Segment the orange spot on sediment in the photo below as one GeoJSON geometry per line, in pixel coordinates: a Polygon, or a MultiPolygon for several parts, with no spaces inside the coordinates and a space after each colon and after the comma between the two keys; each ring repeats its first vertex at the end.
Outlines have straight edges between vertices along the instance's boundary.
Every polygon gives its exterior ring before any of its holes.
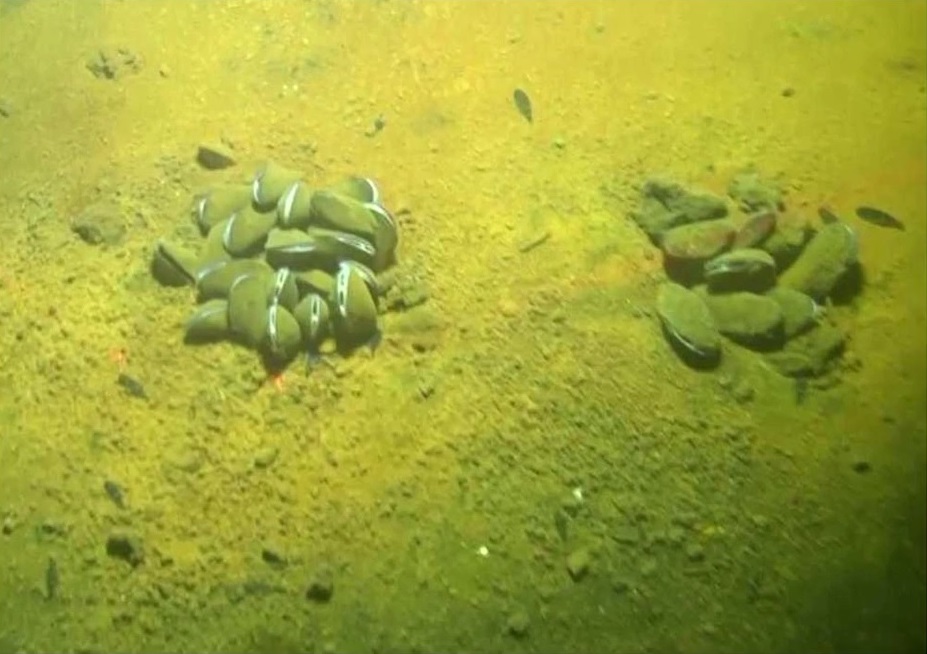
{"type": "Polygon", "coordinates": [[[123,347],[110,350],[110,359],[122,370],[128,365],[129,359],[128,351],[123,347]]]}

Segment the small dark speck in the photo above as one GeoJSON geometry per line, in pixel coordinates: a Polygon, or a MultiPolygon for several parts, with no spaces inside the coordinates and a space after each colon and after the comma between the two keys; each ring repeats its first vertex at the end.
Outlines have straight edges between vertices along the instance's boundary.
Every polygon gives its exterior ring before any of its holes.
{"type": "Polygon", "coordinates": [[[852,463],[852,468],[856,473],[862,474],[870,472],[872,468],[871,464],[865,460],[859,460],[852,463]]]}
{"type": "Polygon", "coordinates": [[[130,395],[137,398],[144,399],[148,398],[147,394],[143,385],[138,379],[124,373],[120,373],[117,380],[118,384],[130,395]]]}
{"type": "Polygon", "coordinates": [[[781,92],[781,96],[786,98],[793,97],[795,94],[795,89],[792,87],[785,87],[781,92]]]}

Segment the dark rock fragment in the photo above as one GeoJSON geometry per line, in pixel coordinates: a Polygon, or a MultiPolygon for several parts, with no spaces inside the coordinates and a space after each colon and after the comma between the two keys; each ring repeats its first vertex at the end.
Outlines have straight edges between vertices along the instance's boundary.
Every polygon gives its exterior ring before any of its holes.
{"type": "Polygon", "coordinates": [[[236,165],[236,161],[229,150],[223,146],[202,144],[197,148],[196,160],[199,165],[208,170],[219,170],[231,167],[236,165]]]}
{"type": "Polygon", "coordinates": [[[334,587],[332,570],[327,566],[323,566],[317,569],[310,581],[306,591],[306,598],[315,602],[324,603],[329,601],[333,593],[334,587]]]}
{"type": "Polygon", "coordinates": [[[144,562],[145,557],[143,544],[140,538],[126,533],[114,533],[107,538],[106,545],[106,551],[109,556],[123,560],[130,564],[133,568],[144,562]]]}

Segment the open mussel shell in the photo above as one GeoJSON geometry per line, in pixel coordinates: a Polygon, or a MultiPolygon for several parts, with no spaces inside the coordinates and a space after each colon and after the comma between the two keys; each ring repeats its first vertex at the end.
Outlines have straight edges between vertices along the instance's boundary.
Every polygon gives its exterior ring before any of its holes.
{"type": "Polygon", "coordinates": [[[296,319],[287,309],[276,302],[272,302],[267,311],[266,329],[262,346],[262,351],[275,364],[287,363],[295,357],[302,348],[303,341],[301,328],[296,319]]]}
{"type": "Polygon", "coordinates": [[[289,169],[272,162],[266,162],[256,173],[251,184],[251,198],[256,207],[262,210],[268,211],[275,208],[283,195],[293,183],[299,181],[299,174],[289,169]]]}
{"type": "Polygon", "coordinates": [[[364,281],[374,299],[378,298],[383,295],[383,289],[378,278],[371,268],[353,260],[344,260],[339,263],[339,270],[344,267],[351,267],[364,281]]]}
{"type": "Polygon", "coordinates": [[[721,355],[721,337],[714,319],[704,299],[699,294],[676,283],[668,282],[661,285],[657,299],[657,310],[664,334],[676,353],[689,365],[696,368],[710,368],[718,365],[721,355]]]}
{"type": "Polygon", "coordinates": [[[261,275],[266,277],[274,273],[267,263],[259,259],[221,259],[202,266],[196,273],[196,284],[199,301],[221,298],[227,298],[232,285],[241,276],[251,274],[261,275]]]}
{"type": "Polygon", "coordinates": [[[336,269],[339,261],[352,260],[372,268],[377,258],[377,250],[371,242],[354,234],[340,231],[314,227],[310,227],[305,231],[317,244],[321,256],[330,269],[336,269]]]}
{"type": "Polygon", "coordinates": [[[275,228],[270,231],[265,246],[265,257],[268,263],[275,268],[286,267],[295,270],[304,270],[325,265],[330,257],[324,252],[319,242],[305,231],[297,229],[285,229],[275,228]]]}
{"type": "Polygon", "coordinates": [[[222,237],[223,244],[227,252],[234,257],[245,257],[254,255],[260,252],[270,231],[276,223],[276,215],[269,213],[259,213],[249,206],[238,211],[226,222],[222,237]]]}
{"type": "Polygon", "coordinates": [[[269,234],[265,246],[265,259],[274,268],[287,267],[296,271],[305,271],[316,268],[333,271],[337,270],[339,262],[346,259],[351,259],[370,267],[375,260],[377,253],[376,248],[369,242],[352,234],[314,227],[304,230],[274,228],[269,234]]]}
{"type": "Polygon", "coordinates": [[[357,176],[352,176],[329,188],[328,190],[364,203],[370,202],[375,203],[380,203],[380,192],[374,181],[370,178],[357,176]]]}
{"type": "Polygon", "coordinates": [[[394,218],[383,206],[373,203],[366,203],[365,206],[372,215],[377,223],[373,243],[377,251],[373,264],[374,270],[381,271],[395,263],[395,251],[398,244],[398,229],[394,218]]]}
{"type": "Polygon", "coordinates": [[[198,307],[188,320],[186,324],[185,337],[185,342],[195,344],[216,342],[226,337],[229,332],[228,301],[220,299],[214,299],[206,302],[198,307]]]}
{"type": "Polygon", "coordinates": [[[233,284],[228,294],[228,317],[230,334],[234,336],[244,344],[253,348],[259,348],[264,340],[268,326],[268,310],[272,281],[272,276],[257,274],[250,274],[239,277],[233,284]]]}
{"type": "Polygon", "coordinates": [[[196,255],[180,247],[161,239],[157,243],[151,260],[151,271],[156,280],[167,286],[184,286],[195,282],[195,273],[198,263],[196,255]]]}
{"type": "Polygon", "coordinates": [[[231,218],[228,218],[212,227],[207,234],[201,253],[200,260],[211,263],[215,261],[223,259],[228,260],[232,258],[225,248],[223,241],[224,234],[231,218]]]}
{"type": "Polygon", "coordinates": [[[337,273],[334,293],[330,300],[333,316],[332,318],[336,339],[340,348],[347,350],[365,344],[374,342],[379,334],[377,304],[368,287],[367,283],[355,267],[343,264],[337,273]]]}
{"type": "Polygon", "coordinates": [[[314,293],[326,298],[330,297],[335,288],[335,276],[326,271],[319,269],[313,269],[294,273],[294,275],[300,294],[304,295],[314,293]]]}
{"type": "Polygon", "coordinates": [[[240,184],[238,185],[224,185],[216,187],[195,197],[193,209],[194,219],[202,234],[207,235],[212,227],[224,221],[241,209],[248,206],[251,201],[251,186],[240,184]]]}
{"type": "Polygon", "coordinates": [[[282,267],[275,272],[271,294],[271,301],[281,305],[291,311],[299,299],[299,291],[297,281],[293,272],[288,267],[282,267]]]}
{"type": "Polygon", "coordinates": [[[303,341],[311,351],[317,351],[322,341],[330,335],[331,330],[329,305],[325,298],[317,293],[307,293],[293,310],[293,314],[301,329],[303,341]]]}
{"type": "Polygon", "coordinates": [[[775,286],[776,264],[773,256],[761,249],[749,248],[740,248],[720,255],[706,262],[704,266],[704,277],[713,292],[749,291],[756,292],[763,292],[775,286]]]}
{"type": "Polygon", "coordinates": [[[376,237],[378,222],[363,202],[331,191],[323,190],[313,194],[311,201],[311,225],[337,231],[352,234],[373,243],[376,237]]]}
{"type": "Polygon", "coordinates": [[[296,181],[290,185],[280,198],[276,207],[278,225],[283,228],[304,228],[310,224],[312,191],[303,181],[296,181]]]}

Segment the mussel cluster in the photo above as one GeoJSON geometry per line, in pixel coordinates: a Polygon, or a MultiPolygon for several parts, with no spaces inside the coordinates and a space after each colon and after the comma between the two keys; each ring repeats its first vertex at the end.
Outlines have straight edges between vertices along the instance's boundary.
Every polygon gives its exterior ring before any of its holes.
{"type": "Polygon", "coordinates": [[[781,192],[752,173],[736,177],[727,192],[738,205],[740,216],[733,216],[724,198],[688,190],[673,182],[650,180],[642,188],[641,207],[631,216],[662,250],[668,280],[659,288],[656,309],[666,338],[683,360],[696,367],[711,367],[719,363],[725,339],[765,354],[770,364],[788,377],[818,376],[843,347],[844,334],[822,319],[822,305],[859,280],[858,238],[854,230],[830,213],[821,213],[823,225],[814,230],[807,221],[786,210],[781,192]]]}
{"type": "Polygon", "coordinates": [[[222,185],[194,197],[192,217],[206,241],[198,254],[160,239],[152,257],[152,273],[160,283],[171,286],[195,285],[198,306],[187,322],[185,340],[194,344],[229,339],[259,351],[270,367],[282,367],[302,352],[318,356],[324,344],[333,342],[339,351],[349,351],[361,345],[375,345],[380,336],[377,301],[382,291],[376,275],[393,264],[398,237],[396,220],[382,204],[378,187],[368,178],[352,177],[330,187],[313,189],[294,171],[269,161],[257,171],[250,183],[222,185]]]}

